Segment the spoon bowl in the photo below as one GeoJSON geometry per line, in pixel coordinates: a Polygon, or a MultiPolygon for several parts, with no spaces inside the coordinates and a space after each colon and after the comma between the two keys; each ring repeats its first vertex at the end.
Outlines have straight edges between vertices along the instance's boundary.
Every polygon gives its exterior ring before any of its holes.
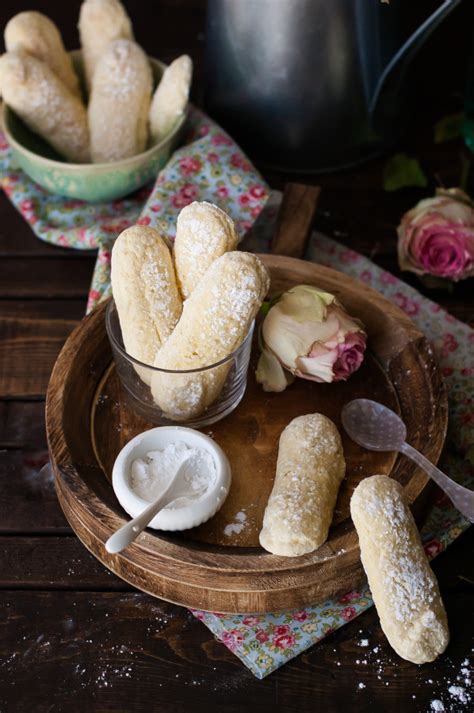
{"type": "Polygon", "coordinates": [[[381,451],[399,450],[406,438],[407,433],[405,424],[396,413],[382,404],[368,399],[355,399],[344,406],[341,415],[343,427],[351,438],[358,444],[370,450],[381,451]]]}
{"type": "Polygon", "coordinates": [[[367,399],[357,399],[350,402],[343,407],[341,414],[342,424],[349,436],[358,444],[370,450],[379,451],[399,451],[412,460],[429,475],[448,496],[454,505],[470,522],[474,522],[474,492],[457,483],[440,470],[421,453],[406,442],[407,431],[404,422],[395,412],[381,404],[367,399]]]}

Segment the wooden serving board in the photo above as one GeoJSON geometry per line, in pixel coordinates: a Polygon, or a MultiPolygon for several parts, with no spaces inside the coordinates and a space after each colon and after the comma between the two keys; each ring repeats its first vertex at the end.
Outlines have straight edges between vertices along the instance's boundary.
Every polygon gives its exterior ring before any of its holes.
{"type": "Polygon", "coordinates": [[[356,397],[375,398],[400,413],[408,428],[408,441],[435,463],[441,453],[447,424],[447,401],[443,382],[425,337],[401,310],[370,288],[340,272],[289,257],[261,255],[271,274],[272,294],[302,283],[316,285],[337,295],[349,312],[363,320],[369,336],[369,350],[363,367],[345,383],[319,384],[298,379],[282,394],[265,394],[254,379],[255,349],[246,394],[234,414],[204,430],[224,448],[231,463],[233,478],[229,496],[221,510],[208,523],[183,533],[164,533],[148,530],[120,555],[107,554],[103,543],[128,518],[118,503],[110,483],[113,462],[120,449],[130,438],[151,426],[128,410],[117,379],[104,323],[105,303],[84,319],[67,341],[54,368],[47,395],[47,432],[59,500],[68,520],[87,548],[116,574],[142,590],[181,605],[220,612],[266,612],[305,606],[356,587],[363,576],[356,534],[349,515],[349,500],[354,488],[363,477],[383,472],[400,481],[417,516],[422,513],[428,492],[426,476],[409,461],[392,453],[372,453],[357,446],[343,433],[339,417],[343,404],[356,397]],[[317,551],[295,559],[273,556],[259,547],[258,535],[274,476],[279,434],[293,417],[310,412],[321,412],[333,419],[341,431],[348,472],[341,488],[328,541],[317,551]]]}

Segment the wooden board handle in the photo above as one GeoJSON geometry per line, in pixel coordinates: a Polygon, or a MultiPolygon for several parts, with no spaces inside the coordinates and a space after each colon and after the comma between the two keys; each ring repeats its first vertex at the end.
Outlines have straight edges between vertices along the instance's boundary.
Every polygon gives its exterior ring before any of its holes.
{"type": "Polygon", "coordinates": [[[299,258],[303,256],[309,239],[314,218],[316,213],[318,200],[321,187],[296,183],[288,183],[285,188],[277,220],[271,247],[271,253],[278,254],[299,258]]]}

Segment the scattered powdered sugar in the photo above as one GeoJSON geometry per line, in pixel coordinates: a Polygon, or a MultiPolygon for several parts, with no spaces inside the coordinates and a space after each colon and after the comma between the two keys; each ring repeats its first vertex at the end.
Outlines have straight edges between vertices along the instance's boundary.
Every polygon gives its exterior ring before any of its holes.
{"type": "Polygon", "coordinates": [[[369,646],[369,642],[368,639],[361,639],[358,645],[361,647],[367,647],[369,646]]]}
{"type": "MultiPolygon", "coordinates": [[[[438,697],[430,702],[431,710],[440,713],[461,713],[462,710],[472,710],[472,670],[470,662],[467,658],[462,661],[458,673],[456,673],[456,668],[451,660],[446,657],[444,663],[444,667],[454,669],[453,673],[445,677],[443,682],[445,687],[444,690],[436,690],[438,697]]],[[[434,680],[430,678],[425,681],[430,685],[434,684],[434,680]]]]}
{"type": "Polygon", "coordinates": [[[469,702],[470,696],[462,686],[451,685],[448,689],[448,692],[455,698],[459,699],[460,702],[465,703],[469,702]]]}
{"type": "Polygon", "coordinates": [[[358,684],[358,688],[361,689],[365,689],[366,687],[366,686],[363,682],[359,682],[358,684]]]}
{"type": "Polygon", "coordinates": [[[243,511],[239,511],[234,517],[235,522],[227,524],[224,529],[224,533],[228,538],[234,534],[240,534],[244,528],[246,524],[247,520],[247,514],[243,511]]]}
{"type": "MultiPolygon", "coordinates": [[[[142,458],[138,458],[133,461],[130,474],[130,484],[133,491],[144,500],[151,502],[157,499],[168,486],[181,464],[186,460],[184,478],[189,487],[189,496],[195,496],[199,493],[198,498],[193,497],[193,501],[203,496],[215,482],[216,476],[216,467],[213,457],[209,451],[203,448],[190,447],[183,441],[170,442],[163,450],[150,451],[142,458]]],[[[186,497],[181,497],[172,502],[173,508],[186,506],[191,501],[186,497]]]]}

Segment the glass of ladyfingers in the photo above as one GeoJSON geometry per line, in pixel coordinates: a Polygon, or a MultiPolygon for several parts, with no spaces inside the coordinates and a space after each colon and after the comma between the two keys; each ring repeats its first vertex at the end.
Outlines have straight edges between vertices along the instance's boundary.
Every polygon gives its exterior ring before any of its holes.
{"type": "Polygon", "coordinates": [[[134,411],[153,424],[162,425],[180,424],[195,428],[200,428],[211,425],[230,414],[238,405],[242,399],[246,388],[248,367],[251,353],[254,322],[239,347],[219,362],[196,369],[176,370],[155,367],[139,361],[128,354],[125,349],[116,306],[112,299],[107,308],[106,317],[106,326],[124,401],[134,411]]]}

